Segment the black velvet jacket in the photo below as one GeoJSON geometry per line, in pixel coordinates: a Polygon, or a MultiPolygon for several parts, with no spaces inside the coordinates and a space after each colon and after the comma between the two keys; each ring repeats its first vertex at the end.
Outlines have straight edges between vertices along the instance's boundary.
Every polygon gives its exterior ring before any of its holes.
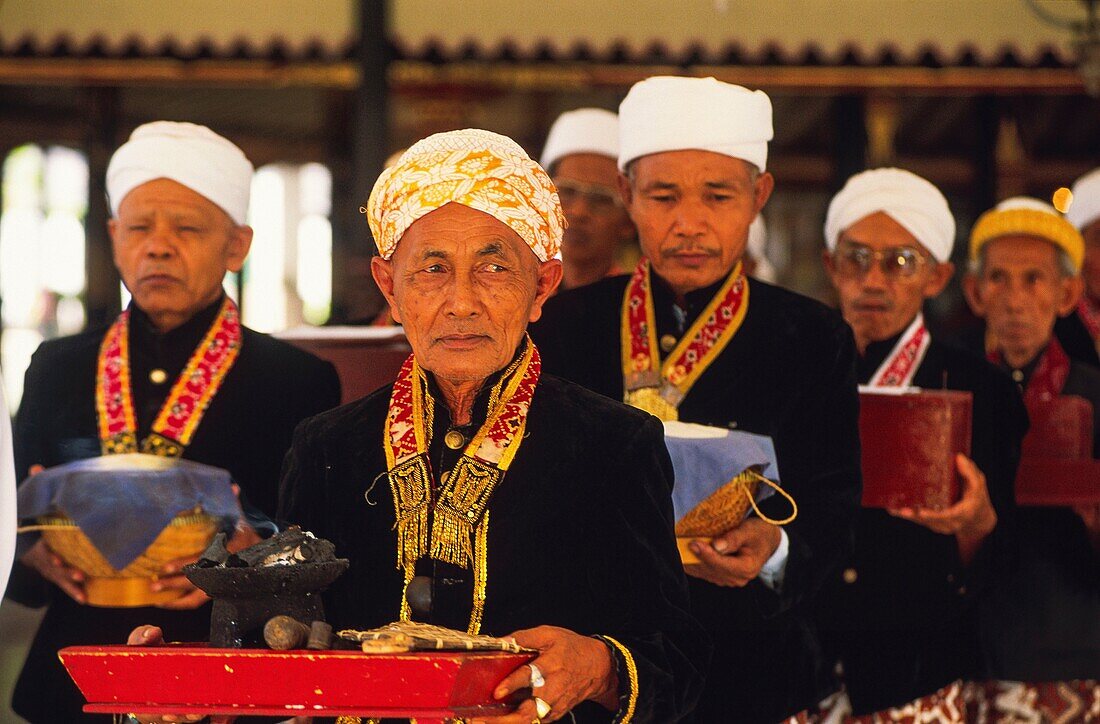
{"type": "Polygon", "coordinates": [[[1094,367],[1100,369],[1100,358],[1093,340],[1078,313],[1075,311],[1065,317],[1056,320],[1054,331],[1057,338],[1070,358],[1094,367]]]}
{"type": "MultiPolygon", "coordinates": [[[[697,621],[688,613],[687,588],[674,542],[671,498],[672,470],[657,419],[544,373],[535,391],[520,451],[489,502],[488,577],[482,633],[501,636],[539,625],[561,626],[582,634],[611,636],[630,649],[639,672],[635,722],[675,722],[693,707],[701,686],[701,670],[709,656],[709,646],[697,621]]],[[[352,566],[325,594],[326,617],[337,627],[370,628],[398,620],[403,576],[396,566],[395,514],[382,442],[391,386],[358,401],[308,420],[299,427],[285,465],[280,496],[280,516],[334,542],[338,555],[349,558],[352,566]]],[[[465,630],[470,616],[472,587],[469,571],[428,560],[422,561],[417,573],[434,577],[430,622],[465,630]]],[[[488,383],[476,401],[472,425],[452,429],[445,404],[436,396],[434,433],[428,455],[436,478],[455,464],[459,455],[443,445],[444,432],[458,428],[467,442],[486,417],[488,383]]],[[[614,714],[590,701],[573,710],[576,722],[609,722],[614,714]]],[[[621,704],[627,703],[630,687],[622,656],[616,655],[621,704]]]]}
{"type": "MultiPolygon", "coordinates": [[[[836,312],[801,296],[751,278],[749,307],[741,328],[716,361],[702,374],[678,409],[681,420],[769,435],[775,443],[782,483],[799,504],[799,518],[785,527],[791,544],[782,587],[777,593],[757,579],[742,589],[721,587],[689,577],[693,609],[716,642],[696,720],[702,722],[774,722],[817,703],[832,687],[810,616],[814,595],[850,551],[853,520],[858,508],[861,487],[854,343],[850,329],[836,312]]],[[[620,357],[620,315],[627,277],[623,275],[563,293],[547,302],[542,319],[530,328],[548,370],[619,401],[624,396],[620,357]]],[[[713,297],[721,283],[688,294],[686,315],[675,313],[673,294],[654,273],[654,301],[658,339],[667,333],[679,337],[713,297]]],[[[790,507],[775,495],[761,506],[770,517],[785,518],[790,507]]]]}
{"type": "MultiPolygon", "coordinates": [[[[287,344],[245,328],[239,355],[205,414],[183,457],[230,470],[245,499],[268,515],[274,515],[280,467],[295,426],[304,418],[339,404],[340,388],[334,366],[287,344]]],[[[56,657],[57,650],[68,645],[122,643],[137,624],[161,625],[172,640],[204,641],[209,630],[209,607],[177,612],[154,608],[109,609],[79,605],[24,566],[16,564],[7,596],[27,605],[50,605],[31,649],[13,697],[13,709],[32,722],[82,721],[80,711],[84,700],[56,657]]],[[[22,478],[35,463],[48,467],[100,454],[95,407],[96,364],[105,327],[42,344],[36,352],[27,371],[24,396],[14,425],[16,469],[22,478]]],[[[134,306],[131,316],[131,372],[139,439],[145,436],[167,394],[220,309],[221,300],[164,336],[156,333],[147,316],[134,306]],[[164,369],[168,380],[158,385],[149,380],[151,370],[164,369]]]]}
{"type": "MultiPolygon", "coordinates": [[[[837,572],[822,593],[818,617],[827,653],[843,662],[845,681],[855,714],[860,715],[900,705],[933,692],[956,679],[981,676],[975,601],[994,578],[1010,569],[1009,545],[1014,517],[1013,487],[1027,415],[1009,377],[980,357],[933,340],[912,381],[915,387],[969,391],[973,394],[971,457],[983,472],[999,524],[968,567],[961,562],[955,536],[942,535],[878,509],[862,509],[857,520],[855,550],[843,572],[837,572]]],[[[868,382],[898,341],[899,336],[869,345],[859,362],[860,382],[868,382]]]]}
{"type": "MultiPolygon", "coordinates": [[[[983,601],[982,635],[991,675],[1002,679],[1040,681],[1100,678],[1100,555],[1093,547],[1081,517],[1069,507],[1020,507],[1018,511],[1019,567],[996,583],[988,600],[983,601]]],[[[1093,404],[1094,458],[1100,456],[1100,371],[1073,358],[1062,394],[1084,397],[1093,404]]],[[[1027,385],[1038,359],[1022,369],[1021,391],[1027,385]]]]}

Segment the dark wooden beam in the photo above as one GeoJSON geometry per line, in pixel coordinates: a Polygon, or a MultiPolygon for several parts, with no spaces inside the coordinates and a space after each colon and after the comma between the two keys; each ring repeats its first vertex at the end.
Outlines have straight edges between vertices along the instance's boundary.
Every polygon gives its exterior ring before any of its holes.
{"type": "Polygon", "coordinates": [[[118,92],[110,88],[88,89],[85,146],[89,167],[89,199],[88,212],[85,220],[87,284],[85,298],[88,327],[103,325],[116,317],[120,311],[119,276],[114,264],[110,238],[107,227],[110,214],[106,196],[105,178],[108,164],[115,149],[118,117],[118,92]]]}
{"type": "MultiPolygon", "coordinates": [[[[855,92],[873,89],[934,92],[939,94],[1018,93],[1053,95],[1077,95],[1086,93],[1078,71],[1066,68],[883,67],[819,66],[679,66],[584,63],[547,63],[453,62],[441,64],[405,60],[387,63],[385,73],[394,89],[430,86],[470,86],[484,89],[565,91],[596,88],[624,89],[647,76],[664,74],[713,75],[718,79],[757,88],[788,90],[807,93],[855,92]]],[[[251,60],[91,59],[71,58],[0,58],[0,84],[13,85],[125,86],[280,87],[302,86],[356,89],[363,74],[376,75],[378,58],[364,71],[362,50],[354,61],[281,63],[251,60]]],[[[361,0],[364,23],[375,29],[387,5],[381,0],[361,0]]],[[[368,53],[387,54],[383,36],[367,36],[368,53]]],[[[367,77],[367,85],[378,81],[367,77]]]]}

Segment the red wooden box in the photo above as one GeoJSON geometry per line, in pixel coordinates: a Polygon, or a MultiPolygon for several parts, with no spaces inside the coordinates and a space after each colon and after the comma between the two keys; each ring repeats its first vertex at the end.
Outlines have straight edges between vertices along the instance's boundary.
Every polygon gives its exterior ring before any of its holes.
{"type": "Polygon", "coordinates": [[[1022,457],[1015,482],[1015,495],[1017,504],[1023,506],[1068,506],[1100,503],[1100,461],[1089,458],[1077,459],[1042,457],[1022,457]]]}
{"type": "Polygon", "coordinates": [[[412,351],[401,327],[321,327],[294,329],[279,333],[278,337],[335,365],[342,387],[342,404],[359,399],[380,387],[394,382],[402,365],[412,351]]]}
{"type": "Polygon", "coordinates": [[[958,499],[960,492],[954,457],[956,453],[970,454],[973,395],[968,392],[932,390],[897,394],[860,391],[860,425],[863,483],[862,506],[869,508],[896,509],[906,507],[946,508],[958,499]]]}
{"type": "Polygon", "coordinates": [[[1021,455],[1024,459],[1033,457],[1052,458],[1085,459],[1093,457],[1093,410],[1091,402],[1079,396],[1062,395],[1046,402],[1027,405],[1030,427],[1021,444],[1021,455]]]}
{"type": "Polygon", "coordinates": [[[302,716],[416,717],[422,721],[507,713],[514,705],[493,700],[492,691],[510,673],[532,659],[535,655],[497,652],[439,652],[396,654],[367,654],[357,651],[275,651],[260,649],[214,649],[202,644],[174,644],[157,647],[111,646],[78,646],[61,649],[59,657],[89,703],[83,709],[92,713],[161,713],[302,716]]]}

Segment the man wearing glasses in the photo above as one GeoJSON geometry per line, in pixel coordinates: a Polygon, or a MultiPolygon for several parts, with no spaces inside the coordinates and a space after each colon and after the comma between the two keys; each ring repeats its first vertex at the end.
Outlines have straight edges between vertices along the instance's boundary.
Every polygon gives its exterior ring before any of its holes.
{"type": "Polygon", "coordinates": [[[979,356],[952,349],[932,338],[923,321],[922,304],[942,292],[955,271],[950,259],[956,225],[944,196],[929,182],[905,170],[887,168],[867,171],[852,177],[831,202],[825,225],[824,265],[837,292],[841,311],[853,330],[859,353],[858,374],[862,385],[964,390],[973,393],[972,460],[960,455],[956,462],[962,481],[962,499],[944,510],[907,509],[897,510],[862,509],[857,520],[855,547],[850,562],[825,586],[819,618],[828,655],[842,664],[845,689],[828,707],[869,720],[896,721],[903,713],[915,720],[958,721],[962,708],[962,680],[976,674],[979,660],[973,600],[997,555],[1013,505],[1013,484],[1026,417],[1009,378],[979,356]]]}
{"type": "Polygon", "coordinates": [[[568,224],[562,244],[563,279],[561,289],[569,289],[593,283],[605,277],[624,273],[618,262],[622,256],[637,257],[631,250],[637,233],[623,205],[617,188],[618,118],[613,112],[594,108],[583,108],[563,113],[552,126],[540,162],[555,182],[568,224]]]}

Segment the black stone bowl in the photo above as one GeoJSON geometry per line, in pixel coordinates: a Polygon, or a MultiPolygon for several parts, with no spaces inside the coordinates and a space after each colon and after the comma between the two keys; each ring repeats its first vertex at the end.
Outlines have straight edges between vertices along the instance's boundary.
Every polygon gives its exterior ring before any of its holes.
{"type": "Polygon", "coordinates": [[[299,595],[316,592],[328,586],[349,567],[348,559],[336,559],[327,562],[260,567],[199,567],[192,563],[181,570],[189,580],[213,599],[229,599],[238,600],[299,595]]]}

